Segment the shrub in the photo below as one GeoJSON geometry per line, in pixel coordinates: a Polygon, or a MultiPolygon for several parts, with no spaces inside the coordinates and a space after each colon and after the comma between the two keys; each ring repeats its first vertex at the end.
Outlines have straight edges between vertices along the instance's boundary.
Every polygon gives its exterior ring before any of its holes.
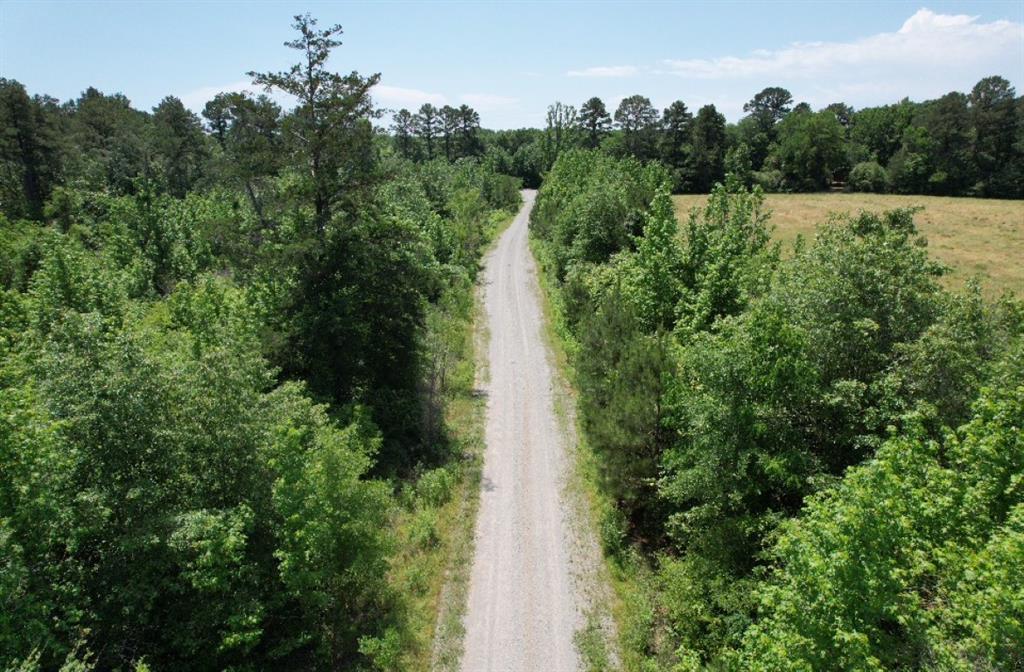
{"type": "Polygon", "coordinates": [[[775,193],[783,191],[783,187],[784,177],[782,171],[775,169],[770,170],[756,171],[752,172],[752,177],[754,185],[758,186],[765,192],[775,193]]]}
{"type": "Polygon", "coordinates": [[[885,169],[875,161],[865,161],[856,164],[850,172],[847,184],[847,189],[856,192],[886,193],[890,187],[889,175],[885,169]]]}

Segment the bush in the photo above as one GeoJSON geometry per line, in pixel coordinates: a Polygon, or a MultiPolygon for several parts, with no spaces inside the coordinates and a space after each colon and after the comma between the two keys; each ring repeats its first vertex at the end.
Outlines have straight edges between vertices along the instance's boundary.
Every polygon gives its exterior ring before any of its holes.
{"type": "Polygon", "coordinates": [[[890,189],[889,175],[885,169],[875,161],[867,161],[856,164],[850,172],[846,188],[851,191],[858,192],[885,193],[890,189]]]}
{"type": "Polygon", "coordinates": [[[784,176],[780,170],[774,169],[769,170],[753,171],[752,176],[754,185],[759,186],[763,191],[771,193],[777,193],[783,191],[784,176]]]}

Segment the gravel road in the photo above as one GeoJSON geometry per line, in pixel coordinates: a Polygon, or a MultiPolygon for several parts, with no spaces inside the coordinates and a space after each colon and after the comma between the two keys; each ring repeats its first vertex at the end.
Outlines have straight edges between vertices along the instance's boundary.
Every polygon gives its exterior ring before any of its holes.
{"type": "Polygon", "coordinates": [[[465,627],[463,672],[512,671],[570,672],[581,668],[573,637],[584,623],[579,563],[573,556],[580,547],[578,518],[564,493],[567,465],[564,429],[559,424],[554,407],[554,384],[546,345],[542,337],[543,319],[535,264],[527,244],[528,219],[536,193],[524,190],[524,206],[486,260],[485,304],[490,336],[486,447],[465,627]]]}

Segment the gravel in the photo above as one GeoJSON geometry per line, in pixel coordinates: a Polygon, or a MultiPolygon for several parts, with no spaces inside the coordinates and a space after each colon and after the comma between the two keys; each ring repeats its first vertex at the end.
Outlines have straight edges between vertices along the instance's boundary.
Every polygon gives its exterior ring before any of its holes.
{"type": "Polygon", "coordinates": [[[537,192],[524,190],[524,206],[485,261],[485,305],[490,335],[486,446],[467,609],[462,669],[466,672],[505,671],[573,671],[582,668],[573,635],[585,625],[586,598],[579,575],[580,567],[594,564],[573,559],[581,548],[593,552],[594,545],[581,538],[580,521],[565,489],[569,466],[566,448],[567,436],[556,415],[553,373],[542,332],[544,319],[535,264],[528,247],[528,218],[537,192]]]}

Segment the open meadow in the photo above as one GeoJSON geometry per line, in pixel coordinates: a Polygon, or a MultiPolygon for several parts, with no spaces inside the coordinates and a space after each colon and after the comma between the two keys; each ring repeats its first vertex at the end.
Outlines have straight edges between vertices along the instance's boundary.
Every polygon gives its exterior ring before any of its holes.
{"type": "MultiPolygon", "coordinates": [[[[817,225],[826,221],[832,212],[882,211],[902,207],[920,206],[924,208],[914,217],[920,232],[925,235],[932,255],[952,268],[952,272],[943,280],[951,288],[960,287],[970,277],[979,275],[986,295],[994,297],[1007,290],[1024,295],[1024,201],[910,195],[831,193],[809,193],[805,194],[768,194],[765,202],[772,212],[771,220],[776,238],[782,241],[784,254],[791,250],[793,242],[799,234],[811,239],[817,225]]],[[[693,206],[704,206],[707,195],[681,195],[672,197],[678,216],[683,220],[693,206]]]]}

